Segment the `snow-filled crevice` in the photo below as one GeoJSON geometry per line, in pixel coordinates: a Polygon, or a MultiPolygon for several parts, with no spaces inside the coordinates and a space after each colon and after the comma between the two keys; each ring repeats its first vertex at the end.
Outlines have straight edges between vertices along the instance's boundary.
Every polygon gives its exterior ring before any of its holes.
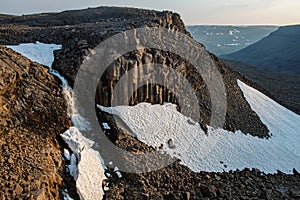
{"type": "Polygon", "coordinates": [[[72,121],[73,125],[77,127],[80,130],[90,130],[90,126],[88,121],[84,117],[80,115],[77,108],[76,101],[74,93],[72,89],[69,85],[66,79],[58,72],[52,68],[52,64],[54,60],[54,56],[53,51],[61,49],[62,47],[61,45],[53,44],[46,44],[38,42],[36,43],[27,43],[18,45],[10,46],[6,46],[28,58],[33,61],[48,67],[50,73],[56,76],[61,80],[64,97],[67,103],[68,107],[68,114],[72,121]]]}
{"type": "Polygon", "coordinates": [[[73,153],[71,156],[71,163],[68,167],[70,171],[70,174],[75,178],[76,182],[77,191],[81,199],[88,200],[98,199],[102,199],[104,194],[102,187],[102,183],[106,178],[104,174],[104,169],[102,165],[102,159],[98,151],[93,150],[92,146],[94,142],[84,137],[76,127],[72,127],[60,136],[63,138],[63,139],[69,146],[73,153]]]}

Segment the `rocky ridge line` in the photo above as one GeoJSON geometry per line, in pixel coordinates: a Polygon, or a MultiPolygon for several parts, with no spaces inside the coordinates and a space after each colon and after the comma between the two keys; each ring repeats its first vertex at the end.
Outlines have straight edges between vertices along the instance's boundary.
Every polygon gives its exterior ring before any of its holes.
{"type": "MultiPolygon", "coordinates": [[[[55,52],[55,60],[53,64],[53,68],[59,71],[69,82],[72,85],[78,70],[84,59],[99,43],[113,35],[123,31],[146,26],[167,28],[175,31],[179,31],[189,36],[191,36],[186,30],[183,22],[178,14],[167,11],[162,12],[123,8],[114,8],[100,7],[97,8],[40,15],[34,15],[11,18],[3,19],[0,32],[2,40],[0,42],[6,44],[41,41],[41,42],[50,43],[62,44],[62,49],[55,52]]],[[[242,132],[247,133],[261,137],[268,137],[268,129],[260,120],[256,113],[252,111],[249,105],[244,98],[235,80],[240,79],[247,83],[248,81],[237,73],[235,73],[217,58],[212,56],[213,60],[215,60],[225,82],[227,93],[227,113],[224,128],[231,131],[241,130],[242,132]]],[[[176,68],[175,63],[182,64],[183,70],[189,74],[190,80],[197,88],[205,88],[205,83],[201,82],[201,76],[185,61],[175,55],[165,52],[148,49],[143,52],[130,52],[128,58],[134,61],[139,65],[142,63],[142,58],[144,54],[153,56],[150,62],[155,62],[155,60],[164,60],[172,64],[166,63],[166,66],[176,68]]],[[[207,90],[203,89],[198,91],[201,112],[203,115],[200,120],[202,127],[206,127],[210,120],[210,98],[207,94],[207,90]]],[[[111,80],[104,78],[102,87],[105,93],[109,93],[109,85],[113,82],[117,81],[119,77],[116,77],[111,80]]],[[[124,62],[117,62],[117,68],[123,66],[124,62]]],[[[161,96],[158,102],[167,100],[161,96]]],[[[120,58],[126,63],[128,59],[120,58]]],[[[95,94],[103,97],[103,95],[95,94]]],[[[137,103],[142,101],[134,101],[137,103]]]]}

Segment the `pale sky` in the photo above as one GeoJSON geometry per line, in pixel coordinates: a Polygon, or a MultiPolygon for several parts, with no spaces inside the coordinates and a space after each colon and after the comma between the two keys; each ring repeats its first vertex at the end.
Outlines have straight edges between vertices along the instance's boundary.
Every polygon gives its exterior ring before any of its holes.
{"type": "Polygon", "coordinates": [[[101,6],[121,6],[134,7],[159,10],[171,10],[179,13],[187,25],[198,24],[223,24],[246,25],[279,25],[300,24],[300,0],[226,0],[144,0],[47,0],[0,0],[0,13],[13,14],[25,14],[43,12],[50,12],[101,6]]]}

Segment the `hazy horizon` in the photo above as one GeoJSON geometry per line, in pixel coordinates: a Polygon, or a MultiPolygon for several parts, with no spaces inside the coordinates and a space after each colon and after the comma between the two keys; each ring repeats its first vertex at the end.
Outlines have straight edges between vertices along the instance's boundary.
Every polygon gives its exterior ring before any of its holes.
{"type": "Polygon", "coordinates": [[[156,0],[151,1],[145,0],[88,0],[84,1],[74,0],[53,0],[48,2],[37,0],[5,0],[1,2],[0,13],[3,14],[9,14],[18,15],[39,13],[52,12],[58,12],[66,10],[82,9],[90,7],[107,6],[130,7],[159,10],[170,10],[179,13],[186,25],[268,25],[279,26],[300,24],[300,5],[300,1],[296,0],[287,0],[283,1],[277,0],[266,0],[262,1],[258,0],[253,0],[245,2],[237,0],[188,0],[184,1],[180,0],[174,0],[171,2],[164,2],[156,0]]]}

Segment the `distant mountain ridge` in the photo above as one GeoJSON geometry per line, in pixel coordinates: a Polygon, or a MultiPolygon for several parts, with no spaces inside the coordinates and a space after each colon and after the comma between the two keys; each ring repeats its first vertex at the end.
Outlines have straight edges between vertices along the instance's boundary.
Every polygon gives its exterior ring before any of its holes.
{"type": "Polygon", "coordinates": [[[246,64],[252,65],[265,70],[277,72],[283,72],[300,74],[300,59],[299,55],[300,51],[300,25],[293,25],[291,26],[287,26],[281,27],[276,31],[272,33],[258,42],[254,44],[249,46],[244,49],[237,52],[221,56],[222,58],[227,59],[234,60],[242,62],[246,64]]]}
{"type": "Polygon", "coordinates": [[[235,52],[244,48],[258,41],[272,32],[279,28],[275,26],[231,26],[223,25],[225,26],[215,25],[194,25],[192,26],[187,26],[187,29],[197,41],[205,45],[207,50],[217,55],[227,54],[235,52]]]}

